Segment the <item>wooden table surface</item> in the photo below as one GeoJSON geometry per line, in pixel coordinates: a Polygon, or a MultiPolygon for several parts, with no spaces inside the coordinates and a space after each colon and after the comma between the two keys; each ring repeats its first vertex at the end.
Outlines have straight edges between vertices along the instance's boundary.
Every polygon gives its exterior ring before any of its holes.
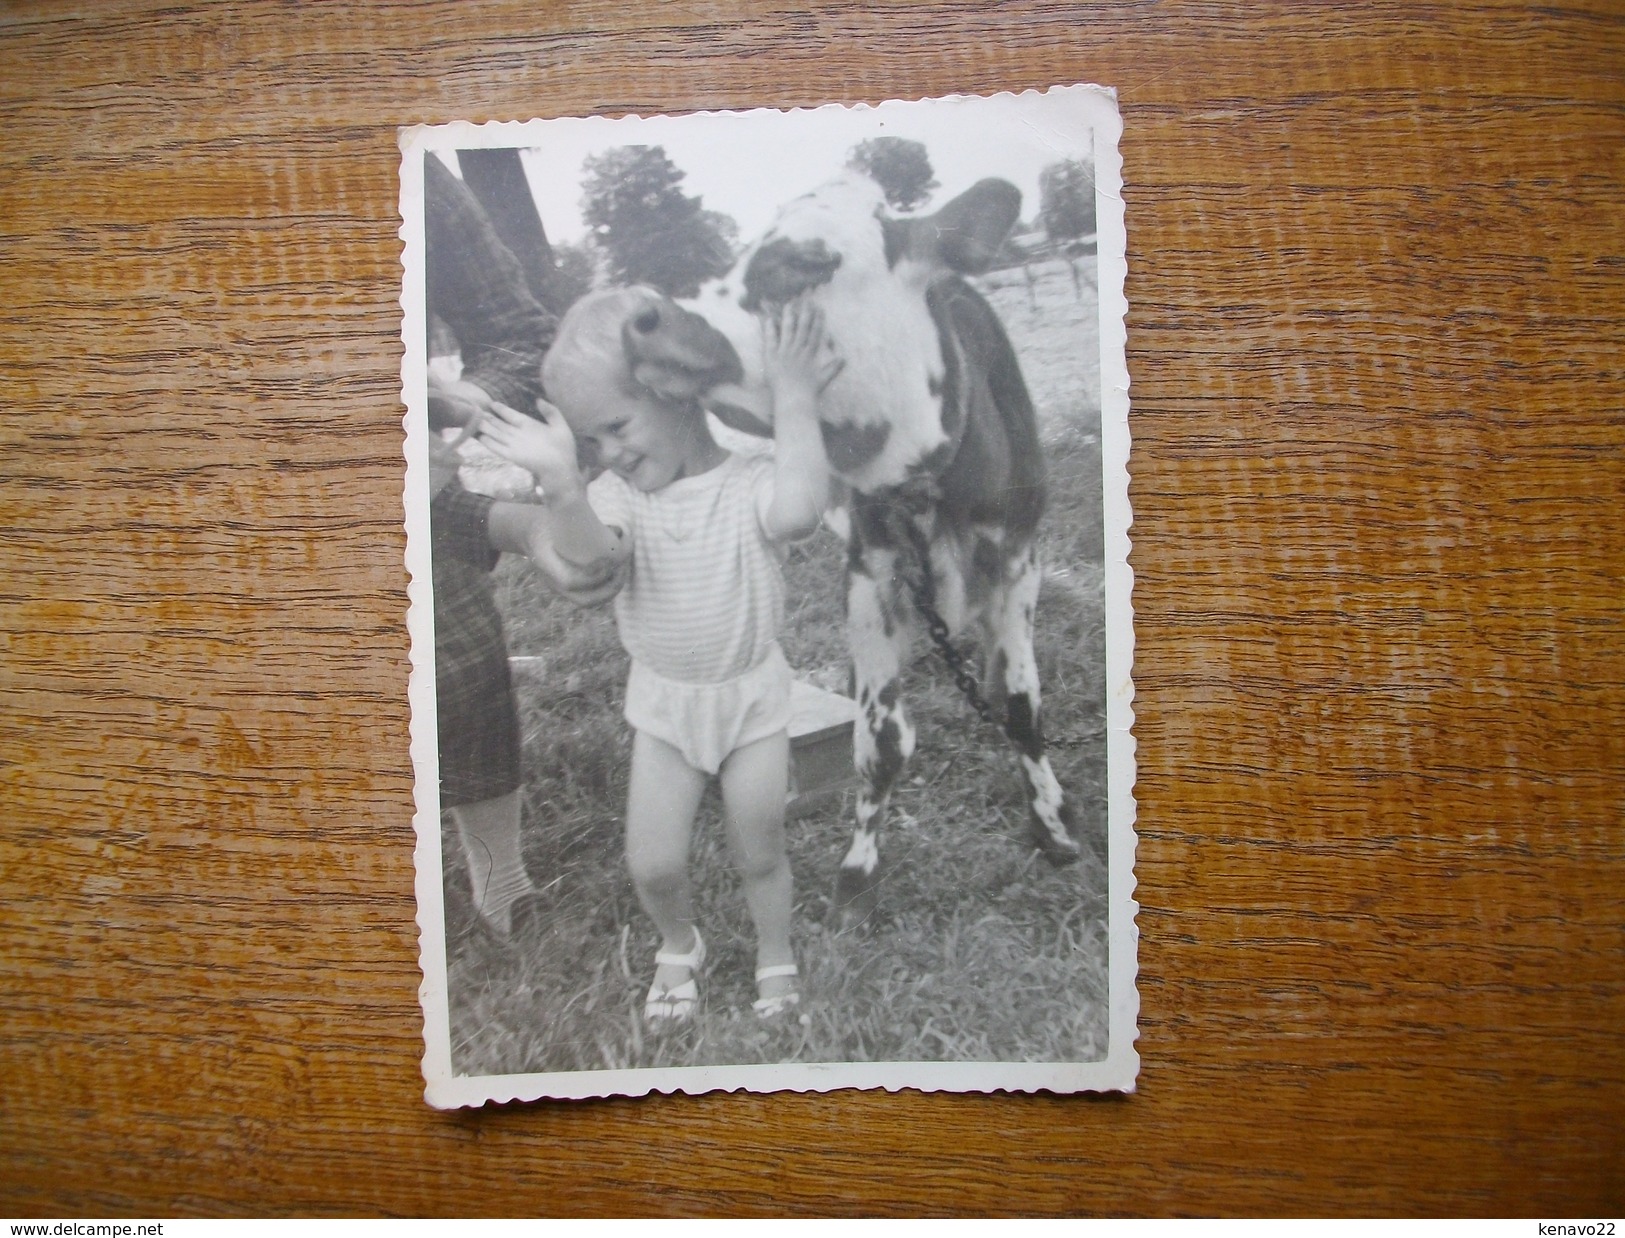
{"type": "Polygon", "coordinates": [[[1625,493],[1625,15],[1617,2],[1280,4],[826,3],[810,10],[711,3],[296,4],[9,4],[0,10],[0,460],[0,798],[0,1211],[15,1215],[261,1213],[1384,1213],[1576,1216],[1625,1212],[1625,561],[1619,532],[1625,493]],[[421,1102],[404,612],[396,125],[912,97],[1077,82],[1116,85],[1126,123],[1137,687],[1141,1085],[1131,1098],[729,1094],[434,1113],[421,1102]]]}

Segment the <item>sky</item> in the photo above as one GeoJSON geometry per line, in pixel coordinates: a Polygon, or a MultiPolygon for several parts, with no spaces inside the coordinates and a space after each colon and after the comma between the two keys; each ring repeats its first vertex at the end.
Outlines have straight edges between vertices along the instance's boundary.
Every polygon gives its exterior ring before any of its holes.
{"type": "Polygon", "coordinates": [[[923,141],[940,187],[918,213],[929,213],[984,176],[1008,178],[1023,194],[1021,218],[1031,220],[1037,208],[1040,169],[1063,158],[1093,159],[1092,117],[1096,102],[1081,88],[1059,88],[1051,91],[867,106],[675,116],[565,119],[482,126],[448,126],[436,131],[431,145],[437,149],[473,146],[518,146],[550,242],[575,243],[586,235],[579,211],[583,158],[620,145],[659,145],[684,174],[683,192],[701,197],[704,208],[730,214],[747,242],[766,229],[780,205],[838,174],[853,146],[869,137],[896,136],[923,141]]]}

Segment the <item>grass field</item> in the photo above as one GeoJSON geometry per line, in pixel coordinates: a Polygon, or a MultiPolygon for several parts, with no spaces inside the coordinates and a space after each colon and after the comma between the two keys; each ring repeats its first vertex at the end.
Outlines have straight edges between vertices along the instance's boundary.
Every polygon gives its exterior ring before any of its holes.
{"type": "MultiPolygon", "coordinates": [[[[919,728],[919,749],[892,801],[881,909],[864,934],[836,934],[826,927],[836,868],[850,832],[850,799],[789,823],[804,1017],[763,1025],[752,1015],[754,943],[737,881],[728,869],[714,791],[702,807],[692,864],[702,929],[712,952],[703,980],[704,1009],[690,1025],[655,1034],[640,1019],[657,937],[636,902],[620,849],[630,745],[619,704],[627,666],[608,608],[584,613],[553,597],[525,561],[508,560],[497,570],[526,739],[526,865],[542,892],[508,946],[493,941],[472,909],[459,847],[445,830],[447,942],[454,1069],[466,1075],[786,1061],[1091,1061],[1105,1055],[1107,1022],[1106,777],[1098,346],[1092,262],[1055,263],[998,273],[981,283],[1017,345],[1039,411],[1052,491],[1041,544],[1047,571],[1037,617],[1037,647],[1053,761],[1088,837],[1082,862],[1052,869],[1028,841],[1023,788],[1015,758],[966,706],[941,663],[922,648],[905,678],[905,695],[919,728]]],[[[786,573],[789,613],[782,644],[798,674],[832,688],[847,680],[839,542],[829,533],[793,547],[786,573]]]]}

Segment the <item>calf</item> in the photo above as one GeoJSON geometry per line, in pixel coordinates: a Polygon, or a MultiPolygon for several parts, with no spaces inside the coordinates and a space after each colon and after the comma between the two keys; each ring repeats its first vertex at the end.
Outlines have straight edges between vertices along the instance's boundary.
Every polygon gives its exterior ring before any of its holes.
{"type": "Polygon", "coordinates": [[[899,693],[899,674],[922,622],[945,637],[979,621],[984,639],[984,685],[1026,772],[1034,838],[1049,860],[1065,864],[1080,855],[1072,815],[1045,755],[1032,639],[1040,572],[1034,537],[1044,505],[1043,469],[1034,410],[1009,340],[992,309],[960,275],[985,271],[1019,213],[1020,195],[1007,181],[983,180],[929,218],[890,219],[875,184],[853,174],[787,204],[770,230],[743,254],[733,271],[685,306],[653,301],[624,325],[623,338],[637,379],[667,394],[698,393],[719,417],[741,429],[770,434],[771,407],[762,378],[760,317],[803,295],[821,306],[831,344],[845,364],[820,397],[819,417],[831,466],[851,490],[846,506],[848,628],[861,718],[854,750],[860,779],[854,837],[841,865],[835,903],[843,923],[861,922],[876,906],[880,829],[889,794],[915,747],[915,735],[899,693]]]}

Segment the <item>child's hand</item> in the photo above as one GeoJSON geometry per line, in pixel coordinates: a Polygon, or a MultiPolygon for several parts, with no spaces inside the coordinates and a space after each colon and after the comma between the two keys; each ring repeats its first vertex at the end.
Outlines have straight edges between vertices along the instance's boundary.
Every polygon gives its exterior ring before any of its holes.
{"type": "Polygon", "coordinates": [[[774,541],[794,540],[813,532],[829,500],[830,470],[818,414],[818,397],[845,365],[834,352],[826,335],[822,311],[803,298],[786,305],[771,322],[764,323],[764,366],[774,405],[774,491],[772,501],[763,518],[763,528],[774,541]]]}
{"type": "Polygon", "coordinates": [[[532,474],[544,492],[551,497],[572,493],[581,487],[582,479],[577,465],[575,440],[562,414],[544,401],[536,401],[541,420],[528,416],[494,401],[489,415],[480,422],[476,432],[479,441],[496,454],[524,468],[532,474]]]}
{"type": "Polygon", "coordinates": [[[844,367],[844,362],[833,352],[826,334],[821,310],[803,298],[786,305],[774,319],[764,321],[764,363],[765,377],[773,394],[776,408],[787,403],[811,404],[844,367]]]}

